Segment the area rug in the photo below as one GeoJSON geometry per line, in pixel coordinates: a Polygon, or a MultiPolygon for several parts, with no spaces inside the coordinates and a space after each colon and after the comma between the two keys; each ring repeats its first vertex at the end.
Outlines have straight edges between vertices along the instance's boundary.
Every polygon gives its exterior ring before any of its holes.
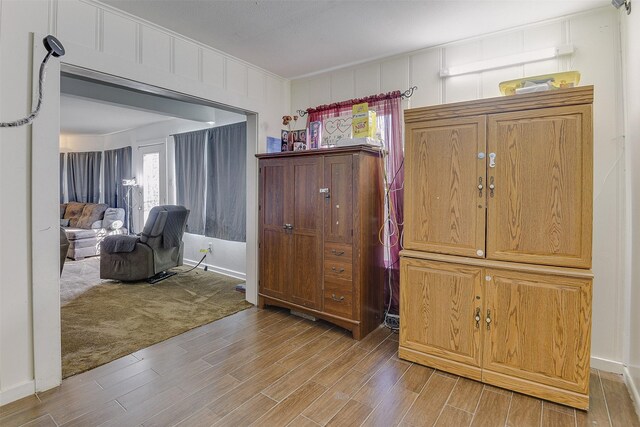
{"type": "MultiPolygon", "coordinates": [[[[66,272],[61,281],[62,371],[65,378],[101,365],[204,324],[214,321],[250,307],[243,293],[237,292],[234,287],[244,281],[197,269],[190,272],[176,275],[154,285],[143,282],[126,283],[101,280],[95,274],[97,258],[82,261],[74,266],[65,265],[66,272]],[[83,280],[73,281],[74,277],[83,276],[83,280]],[[93,281],[87,279],[89,274],[93,281]]],[[[187,271],[188,267],[180,267],[172,271],[187,271]]]]}

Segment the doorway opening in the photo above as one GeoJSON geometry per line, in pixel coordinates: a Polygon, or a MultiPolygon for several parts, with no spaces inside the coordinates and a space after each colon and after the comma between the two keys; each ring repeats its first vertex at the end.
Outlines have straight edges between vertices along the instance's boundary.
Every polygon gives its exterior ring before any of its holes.
{"type": "MultiPolygon", "coordinates": [[[[154,208],[181,204],[190,211],[189,216],[203,215],[198,209],[209,204],[205,201],[184,203],[175,181],[185,181],[183,176],[176,176],[176,135],[236,125],[246,128],[242,144],[247,186],[254,185],[253,157],[257,143],[256,114],[131,81],[63,65],[61,76],[61,221],[74,218],[68,206],[82,204],[82,212],[88,205],[103,205],[103,216],[82,231],[66,233],[70,243],[61,279],[62,355],[64,377],[89,369],[167,338],[251,306],[246,302],[256,299],[257,286],[247,286],[247,294],[235,292],[235,287],[256,277],[247,268],[251,248],[246,241],[228,241],[187,228],[180,244],[179,257],[185,267],[174,267],[180,274],[153,288],[149,285],[135,286],[125,281],[109,278],[109,268],[102,253],[102,240],[108,235],[126,234],[132,237],[158,228],[154,208]],[[146,316],[151,306],[161,305],[164,290],[171,287],[194,295],[194,301],[187,301],[182,314],[169,316],[178,322],[162,321],[162,308],[150,324],[153,328],[140,333],[139,327],[143,313],[136,314],[136,307],[143,307],[146,316]],[[99,341],[104,344],[110,333],[121,337],[128,327],[136,328],[141,340],[134,340],[133,346],[120,342],[107,343],[100,348],[78,348],[81,341],[87,342],[87,330],[99,331],[99,341]],[[117,209],[122,225],[114,230],[105,227],[104,212],[117,209]],[[93,153],[94,169],[78,167],[77,157],[84,153],[93,153]],[[203,306],[201,312],[194,310],[195,301],[212,301],[212,306],[203,306]],[[91,305],[102,308],[112,306],[111,310],[90,310],[91,305]],[[83,241],[85,235],[91,235],[91,242],[83,241]],[[73,126],[78,126],[82,131],[73,132],[73,126]],[[93,316],[99,311],[106,317],[93,316]],[[200,269],[186,271],[200,264],[200,269]]],[[[255,212],[254,189],[224,188],[224,193],[243,194],[243,204],[247,212],[255,212]]],[[[255,218],[248,214],[245,225],[247,234],[254,233],[255,218]]],[[[166,297],[174,304],[170,289],[166,297]]],[[[120,260],[127,257],[119,253],[120,260]]]]}

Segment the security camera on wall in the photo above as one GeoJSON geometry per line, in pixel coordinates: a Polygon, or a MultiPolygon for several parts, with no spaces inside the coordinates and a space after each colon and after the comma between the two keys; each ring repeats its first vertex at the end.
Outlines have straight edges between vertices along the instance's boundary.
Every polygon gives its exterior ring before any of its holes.
{"type": "Polygon", "coordinates": [[[631,0],[612,0],[612,5],[617,9],[619,9],[624,5],[628,15],[629,14],[631,13],[631,0]]]}

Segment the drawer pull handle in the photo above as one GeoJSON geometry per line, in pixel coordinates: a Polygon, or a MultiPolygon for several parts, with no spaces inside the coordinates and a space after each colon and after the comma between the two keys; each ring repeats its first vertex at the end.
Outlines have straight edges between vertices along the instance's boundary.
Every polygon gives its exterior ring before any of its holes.
{"type": "Polygon", "coordinates": [[[339,251],[335,249],[332,249],[331,253],[337,256],[341,256],[346,252],[342,251],[339,251]]]}
{"type": "Polygon", "coordinates": [[[342,296],[339,298],[335,296],[337,295],[333,294],[332,295],[332,299],[335,301],[339,302],[343,302],[344,300],[344,296],[342,296]]]}
{"type": "Polygon", "coordinates": [[[345,271],[345,269],[344,268],[340,268],[332,267],[332,271],[337,273],[341,273],[345,271]]]}

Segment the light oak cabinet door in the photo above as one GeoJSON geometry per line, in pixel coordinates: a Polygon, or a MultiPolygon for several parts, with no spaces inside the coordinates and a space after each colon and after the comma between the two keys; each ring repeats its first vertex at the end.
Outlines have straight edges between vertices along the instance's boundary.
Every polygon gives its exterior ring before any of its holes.
{"type": "Polygon", "coordinates": [[[591,268],[592,194],[592,137],[590,104],[488,115],[488,145],[489,159],[487,173],[489,184],[496,187],[488,193],[487,255],[489,259],[571,267],[591,268]]]}
{"type": "Polygon", "coordinates": [[[490,321],[483,348],[483,380],[499,384],[508,378],[519,378],[535,383],[584,394],[588,403],[591,309],[591,279],[576,278],[493,269],[486,269],[485,297],[486,315],[490,321]]]}
{"type": "Polygon", "coordinates": [[[486,130],[486,115],[407,124],[406,129],[405,162],[405,211],[404,248],[432,252],[483,258],[485,250],[485,228],[486,208],[485,204],[486,178],[485,138],[486,130]]]}
{"type": "Polygon", "coordinates": [[[480,345],[484,322],[477,322],[475,318],[482,313],[482,268],[448,263],[402,258],[401,263],[400,306],[400,348],[408,348],[428,356],[435,356],[439,360],[429,360],[431,366],[446,368],[462,375],[475,377],[467,372],[456,370],[457,365],[462,364],[479,368],[481,364],[480,345]],[[447,361],[454,361],[452,366],[438,365],[447,361]]]}

